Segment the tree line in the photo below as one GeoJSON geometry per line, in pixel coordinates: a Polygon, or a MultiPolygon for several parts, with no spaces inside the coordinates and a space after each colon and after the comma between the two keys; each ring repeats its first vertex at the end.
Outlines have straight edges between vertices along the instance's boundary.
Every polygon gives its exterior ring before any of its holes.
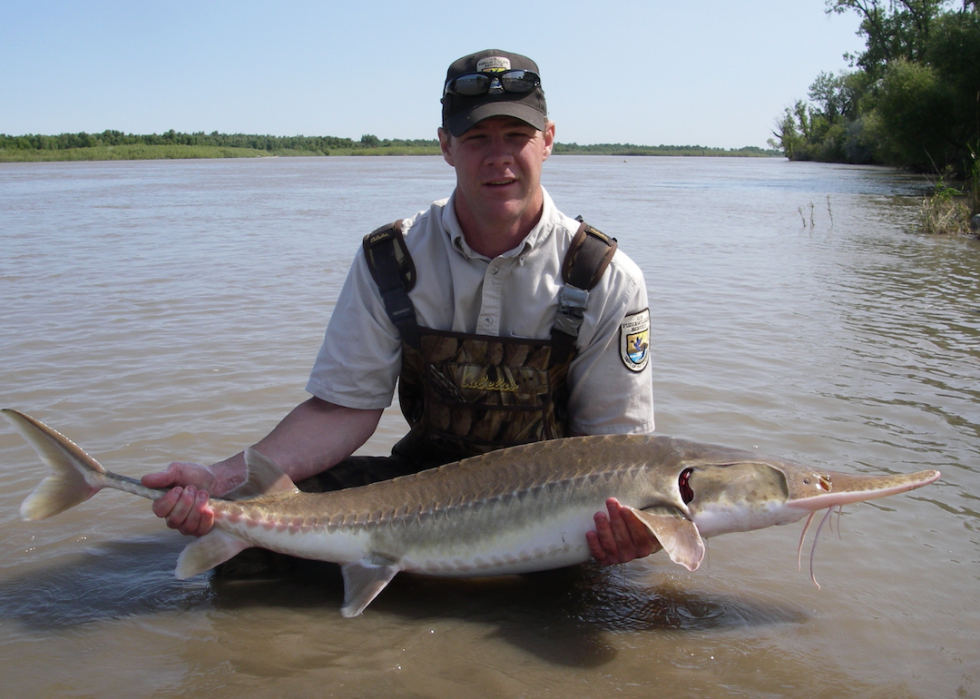
{"type": "Polygon", "coordinates": [[[0,149],[52,151],[73,149],[139,145],[156,146],[205,146],[227,148],[245,148],[273,153],[281,151],[294,151],[325,155],[331,150],[350,150],[385,147],[439,147],[436,139],[426,140],[382,139],[367,133],[358,141],[348,138],[325,136],[283,136],[211,133],[183,133],[170,130],[162,134],[136,135],[113,130],[107,130],[100,133],[92,134],[83,132],[54,135],[31,134],[18,136],[0,134],[0,149]]]}
{"type": "MultiPolygon", "coordinates": [[[[300,136],[284,137],[265,135],[206,133],[202,132],[184,133],[171,130],[162,134],[138,135],[108,129],[101,133],[91,134],[83,132],[54,135],[31,134],[18,136],[0,135],[0,150],[46,152],[126,146],[191,146],[246,149],[274,154],[327,155],[332,151],[351,152],[370,152],[366,149],[410,149],[414,152],[439,152],[438,139],[383,139],[371,134],[363,135],[358,141],[348,138],[325,136],[300,136]]],[[[781,155],[779,151],[751,146],[735,149],[714,148],[695,145],[671,146],[666,145],[654,146],[609,143],[586,145],[574,143],[556,143],[554,149],[555,154],[693,156],[760,157],[781,155]]]]}
{"type": "Polygon", "coordinates": [[[827,14],[857,13],[861,20],[859,34],[867,41],[863,52],[845,55],[851,69],[835,74],[822,72],[810,86],[807,100],[799,100],[778,119],[771,144],[793,160],[890,165],[968,182],[973,190],[980,185],[980,0],[826,0],[827,14]]]}
{"type": "Polygon", "coordinates": [[[667,145],[649,146],[630,144],[612,144],[608,143],[585,145],[580,145],[576,143],[561,143],[555,142],[553,150],[554,154],[596,155],[641,155],[664,156],[709,156],[732,157],[769,157],[781,155],[778,149],[765,149],[754,146],[749,146],[736,149],[728,149],[691,145],[671,146],[667,145]]]}

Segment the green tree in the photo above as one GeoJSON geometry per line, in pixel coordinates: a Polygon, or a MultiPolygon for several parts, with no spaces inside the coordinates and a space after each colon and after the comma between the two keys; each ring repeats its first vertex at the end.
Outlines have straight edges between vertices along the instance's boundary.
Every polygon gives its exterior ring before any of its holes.
{"type": "Polygon", "coordinates": [[[827,12],[839,14],[855,11],[862,19],[858,33],[866,38],[866,50],[858,56],[849,56],[853,64],[859,67],[875,80],[882,76],[886,66],[896,60],[918,61],[922,59],[928,39],[932,21],[950,4],[950,0],[826,0],[827,12]]]}
{"type": "Polygon", "coordinates": [[[884,74],[876,107],[885,131],[882,158],[885,162],[908,166],[920,171],[946,171],[955,159],[954,149],[950,136],[953,125],[954,94],[931,65],[904,60],[891,62],[884,74]]]}
{"type": "Polygon", "coordinates": [[[975,170],[980,150],[980,13],[975,10],[948,14],[937,21],[931,36],[927,53],[929,64],[950,93],[948,138],[952,152],[955,168],[962,173],[968,173],[975,170]]]}
{"type": "Polygon", "coordinates": [[[809,101],[800,101],[785,111],[774,132],[783,151],[791,159],[886,163],[947,175],[969,176],[980,171],[980,29],[980,0],[826,0],[827,13],[857,12],[861,20],[859,33],[867,40],[864,52],[850,57],[854,71],[840,74],[820,73],[809,89],[809,101]]]}

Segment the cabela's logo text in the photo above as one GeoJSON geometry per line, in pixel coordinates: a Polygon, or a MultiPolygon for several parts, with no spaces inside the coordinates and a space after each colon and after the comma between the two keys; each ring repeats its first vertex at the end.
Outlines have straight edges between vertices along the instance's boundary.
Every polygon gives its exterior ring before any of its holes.
{"type": "Polygon", "coordinates": [[[519,388],[517,384],[505,378],[501,378],[491,381],[487,375],[484,375],[477,380],[464,382],[461,388],[487,391],[510,392],[517,392],[519,388]]]}

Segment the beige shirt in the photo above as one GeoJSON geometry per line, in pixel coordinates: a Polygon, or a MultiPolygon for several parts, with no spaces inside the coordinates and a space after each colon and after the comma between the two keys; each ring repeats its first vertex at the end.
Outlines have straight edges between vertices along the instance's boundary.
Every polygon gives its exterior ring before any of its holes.
{"type": "MultiPolygon", "coordinates": [[[[418,271],[418,281],[410,294],[420,326],[455,332],[548,340],[556,313],[561,282],[560,266],[579,223],[558,211],[546,191],[541,219],[519,246],[492,260],[473,251],[465,241],[451,199],[438,201],[403,224],[406,243],[418,271]]],[[[637,365],[624,357],[624,334],[636,327],[637,313],[648,309],[647,291],[640,269],[623,253],[618,250],[598,285],[591,292],[577,344],[579,352],[570,367],[569,427],[575,434],[651,433],[654,428],[652,379],[649,367],[636,371],[637,365]]],[[[355,258],[332,315],[306,390],[318,398],[350,408],[375,409],[390,406],[401,366],[401,336],[387,316],[361,249],[355,258]]]]}

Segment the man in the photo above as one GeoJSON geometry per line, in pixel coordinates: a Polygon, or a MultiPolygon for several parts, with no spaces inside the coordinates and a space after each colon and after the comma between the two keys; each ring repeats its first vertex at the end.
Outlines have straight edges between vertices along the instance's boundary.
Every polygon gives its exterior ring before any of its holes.
{"type": "MultiPolygon", "coordinates": [[[[483,51],[457,60],[448,69],[443,98],[443,124],[438,133],[443,157],[457,172],[453,197],[369,236],[354,262],[331,318],[306,390],[314,396],[293,410],[269,435],[255,445],[305,490],[334,489],[389,478],[508,445],[576,434],[647,433],[653,430],[652,382],[646,369],[649,322],[645,284],[638,268],[607,237],[559,212],[539,182],[542,168],[554,145],[555,125],[549,121],[537,65],[527,57],[500,51],[483,51]],[[383,409],[390,404],[396,384],[411,430],[387,458],[348,457],[374,433],[383,409]]],[[[228,492],[245,478],[243,453],[208,467],[180,462],[142,479],[145,486],[172,489],[154,504],[153,511],[182,533],[201,536],[214,524],[207,495],[228,492]]],[[[636,517],[612,498],[587,537],[591,553],[602,564],[625,562],[660,548],[636,517]]]]}

